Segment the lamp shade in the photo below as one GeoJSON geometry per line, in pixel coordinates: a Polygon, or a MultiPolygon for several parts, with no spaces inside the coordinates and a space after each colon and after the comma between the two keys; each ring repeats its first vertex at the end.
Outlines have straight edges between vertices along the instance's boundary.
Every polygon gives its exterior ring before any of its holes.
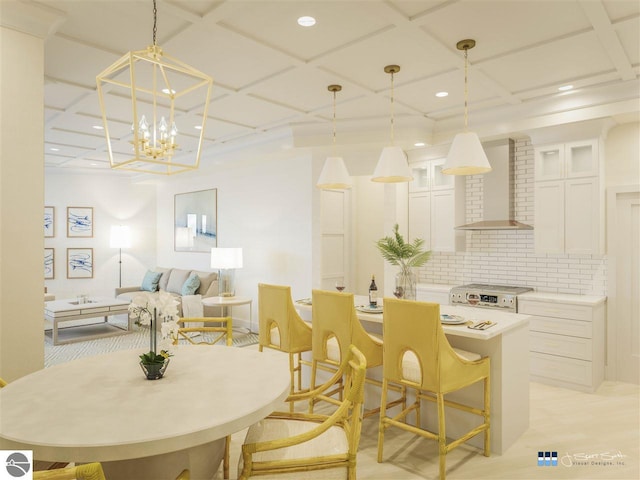
{"type": "Polygon", "coordinates": [[[316,186],[321,189],[350,189],[352,186],[350,177],[342,157],[327,157],[317,183],[316,186]]]}
{"type": "Polygon", "coordinates": [[[444,165],[442,169],[442,174],[457,175],[475,175],[490,172],[492,168],[484,151],[478,136],[475,132],[464,132],[456,135],[453,141],[444,165]]]}
{"type": "Polygon", "coordinates": [[[413,180],[413,176],[409,167],[406,155],[400,146],[387,146],[383,150],[371,180],[375,182],[390,183],[409,182],[413,180]]]}
{"type": "Polygon", "coordinates": [[[110,248],[131,248],[131,240],[130,229],[128,226],[118,225],[111,226],[110,239],[110,248]]]}
{"type": "Polygon", "coordinates": [[[224,269],[235,269],[243,267],[243,261],[242,248],[211,248],[211,268],[223,270],[224,269]]]}

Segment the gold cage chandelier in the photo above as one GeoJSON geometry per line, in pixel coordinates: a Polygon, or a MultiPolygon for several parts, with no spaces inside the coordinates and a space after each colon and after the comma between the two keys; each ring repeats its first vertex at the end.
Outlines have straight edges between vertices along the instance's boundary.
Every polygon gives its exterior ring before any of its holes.
{"type": "Polygon", "coordinates": [[[96,76],[97,88],[107,144],[108,155],[111,168],[145,173],[170,175],[199,168],[200,159],[213,81],[211,77],[166,54],[156,43],[157,21],[157,5],[153,0],[153,44],[143,50],[131,51],[96,76]],[[180,122],[183,130],[187,124],[197,123],[197,131],[192,134],[178,131],[180,122]]]}

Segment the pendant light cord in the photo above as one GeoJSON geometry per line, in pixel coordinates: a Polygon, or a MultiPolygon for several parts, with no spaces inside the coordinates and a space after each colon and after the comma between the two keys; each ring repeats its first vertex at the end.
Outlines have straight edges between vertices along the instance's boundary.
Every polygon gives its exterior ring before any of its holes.
{"type": "Polygon", "coordinates": [[[394,143],[394,73],[395,72],[391,71],[391,108],[390,106],[391,112],[391,144],[393,147],[394,143]]]}
{"type": "Polygon", "coordinates": [[[333,131],[332,146],[332,150],[333,156],[336,156],[336,90],[334,90],[333,93],[333,131]]]}
{"type": "Polygon", "coordinates": [[[157,9],[156,0],[153,0],[153,14],[154,18],[153,27],[153,45],[156,46],[157,23],[157,9]]]}
{"type": "Polygon", "coordinates": [[[464,51],[465,64],[464,73],[465,80],[464,85],[464,129],[466,133],[468,130],[468,48],[465,48],[464,51]]]}

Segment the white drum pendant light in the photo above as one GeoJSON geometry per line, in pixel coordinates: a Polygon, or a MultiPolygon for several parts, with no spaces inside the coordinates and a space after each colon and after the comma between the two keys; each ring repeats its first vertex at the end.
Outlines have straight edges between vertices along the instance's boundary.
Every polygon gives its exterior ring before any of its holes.
{"type": "Polygon", "coordinates": [[[391,146],[384,147],[371,180],[375,182],[390,183],[409,182],[413,180],[406,155],[402,148],[394,145],[394,74],[400,71],[399,65],[388,65],[383,70],[391,75],[391,146]]]}
{"type": "Polygon", "coordinates": [[[468,50],[474,47],[476,43],[474,39],[466,39],[458,42],[456,46],[458,50],[464,50],[465,60],[465,68],[464,73],[465,77],[464,104],[464,132],[456,135],[453,141],[444,165],[442,169],[442,174],[459,175],[473,175],[487,173],[492,170],[478,136],[475,132],[468,131],[468,50]]]}
{"type": "Polygon", "coordinates": [[[349,189],[352,187],[350,177],[342,157],[336,156],[336,94],[343,88],[339,85],[329,85],[328,90],[333,93],[333,125],[332,156],[327,157],[316,186],[321,189],[349,189]]]}

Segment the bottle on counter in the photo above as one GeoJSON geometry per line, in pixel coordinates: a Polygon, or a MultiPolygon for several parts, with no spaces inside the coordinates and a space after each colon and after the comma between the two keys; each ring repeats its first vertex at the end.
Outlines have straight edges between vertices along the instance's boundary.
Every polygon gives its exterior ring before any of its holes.
{"type": "Polygon", "coordinates": [[[375,277],[373,274],[372,277],[371,283],[369,287],[369,305],[372,309],[373,308],[377,307],[377,291],[378,289],[375,282],[375,277]]]}

